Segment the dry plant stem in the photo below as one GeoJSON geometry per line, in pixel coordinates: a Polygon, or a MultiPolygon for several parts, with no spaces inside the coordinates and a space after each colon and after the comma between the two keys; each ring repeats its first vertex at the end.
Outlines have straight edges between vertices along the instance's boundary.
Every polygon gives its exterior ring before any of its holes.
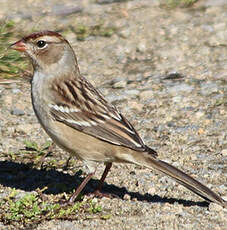
{"type": "Polygon", "coordinates": [[[71,158],[72,160],[72,155],[71,157],[70,155],[66,161],[65,166],[62,168],[65,170],[67,170],[69,166],[70,162],[71,158]]]}
{"type": "Polygon", "coordinates": [[[44,160],[49,153],[53,152],[54,146],[55,148],[55,143],[52,143],[48,148],[47,152],[41,157],[40,162],[40,167],[43,168],[43,166],[44,160]]]}

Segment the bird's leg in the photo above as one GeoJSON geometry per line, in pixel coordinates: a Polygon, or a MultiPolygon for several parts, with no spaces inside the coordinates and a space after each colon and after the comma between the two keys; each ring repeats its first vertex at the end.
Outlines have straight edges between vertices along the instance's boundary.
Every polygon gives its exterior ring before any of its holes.
{"type": "Polygon", "coordinates": [[[98,187],[96,189],[93,193],[90,194],[93,195],[97,197],[103,197],[112,198],[116,198],[117,196],[112,194],[104,193],[101,192],[102,186],[103,188],[104,181],[112,165],[112,163],[107,163],[104,171],[100,180],[99,181],[98,187]]]}
{"type": "MultiPolygon", "coordinates": [[[[112,163],[107,163],[104,171],[98,185],[97,189],[93,192],[87,195],[91,195],[99,197],[106,197],[110,198],[115,196],[110,194],[105,194],[101,193],[101,190],[103,186],[105,179],[112,165],[112,163]]],[[[89,173],[83,181],[70,198],[67,203],[68,204],[73,204],[75,200],[80,193],[89,181],[94,174],[95,172],[91,173],[89,173]]]]}
{"type": "Polygon", "coordinates": [[[73,194],[70,198],[67,203],[70,204],[74,203],[75,200],[80,193],[89,181],[94,174],[95,172],[91,173],[89,173],[85,178],[83,181],[73,194]]]}
{"type": "Polygon", "coordinates": [[[107,163],[104,171],[100,180],[99,181],[98,187],[96,188],[95,193],[97,193],[97,192],[101,193],[101,190],[103,186],[104,182],[105,179],[112,165],[112,163],[107,163]]]}

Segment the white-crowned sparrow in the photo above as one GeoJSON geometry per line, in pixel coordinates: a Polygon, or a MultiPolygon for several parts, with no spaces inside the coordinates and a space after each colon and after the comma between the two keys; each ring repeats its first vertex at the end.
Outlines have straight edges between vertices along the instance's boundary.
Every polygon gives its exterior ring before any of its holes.
{"type": "Polygon", "coordinates": [[[146,145],[133,127],[121,113],[112,105],[106,101],[103,97],[80,73],[75,54],[68,41],[63,38],[59,33],[48,31],[45,31],[32,34],[23,38],[12,45],[11,48],[26,53],[32,61],[34,72],[32,82],[32,102],[35,113],[41,125],[56,144],[85,163],[90,171],[88,175],[77,189],[70,199],[72,203],[95,172],[96,168],[94,162],[101,162],[107,165],[101,179],[96,193],[99,193],[108,172],[113,162],[131,163],[156,169],[172,177],[178,182],[195,193],[209,201],[213,201],[225,207],[227,202],[207,187],[183,172],[167,163],[162,161],[157,158],[157,153],[146,145]]]}

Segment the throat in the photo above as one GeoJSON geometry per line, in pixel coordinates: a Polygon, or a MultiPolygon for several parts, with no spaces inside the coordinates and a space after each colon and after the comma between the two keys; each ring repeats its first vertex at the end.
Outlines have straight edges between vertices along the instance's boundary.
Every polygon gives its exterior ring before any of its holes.
{"type": "Polygon", "coordinates": [[[32,94],[34,93],[38,95],[35,95],[39,97],[39,94],[41,94],[47,82],[46,83],[47,79],[43,73],[39,71],[35,71],[33,76],[32,83],[32,94]]]}

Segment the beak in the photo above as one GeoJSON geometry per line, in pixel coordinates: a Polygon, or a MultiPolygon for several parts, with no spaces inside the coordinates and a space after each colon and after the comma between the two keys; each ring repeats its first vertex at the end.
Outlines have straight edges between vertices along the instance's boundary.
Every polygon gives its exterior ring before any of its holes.
{"type": "Polygon", "coordinates": [[[16,50],[20,52],[25,52],[26,50],[26,45],[23,40],[20,40],[11,45],[10,46],[9,48],[16,50]]]}

